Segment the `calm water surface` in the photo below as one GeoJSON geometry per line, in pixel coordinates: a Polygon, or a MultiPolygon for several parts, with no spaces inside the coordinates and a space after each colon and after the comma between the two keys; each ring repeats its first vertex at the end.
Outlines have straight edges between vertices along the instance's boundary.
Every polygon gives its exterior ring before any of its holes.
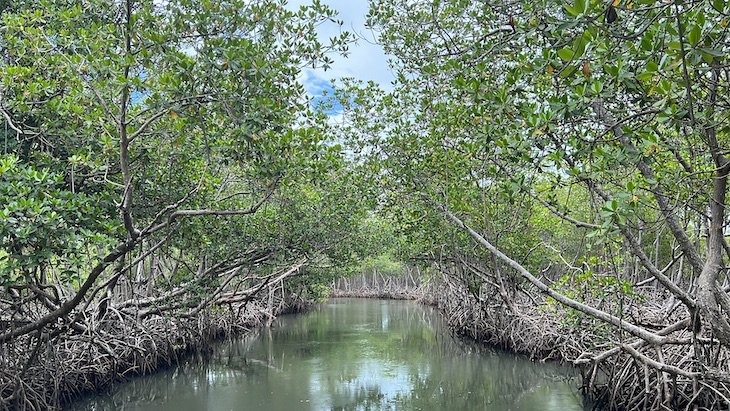
{"type": "Polygon", "coordinates": [[[575,372],[552,364],[538,364],[522,358],[488,349],[451,337],[437,312],[414,302],[359,299],[336,299],[305,315],[283,316],[275,322],[274,327],[232,342],[221,343],[207,362],[191,361],[176,368],[135,379],[72,405],[68,410],[170,410],[174,411],[231,410],[466,410],[584,411],[576,387],[575,372]]]}

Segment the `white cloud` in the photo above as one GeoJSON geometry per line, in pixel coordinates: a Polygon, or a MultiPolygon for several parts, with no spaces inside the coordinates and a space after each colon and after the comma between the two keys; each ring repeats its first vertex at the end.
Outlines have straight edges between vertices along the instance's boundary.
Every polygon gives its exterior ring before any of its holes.
{"type": "MultiPolygon", "coordinates": [[[[334,23],[318,26],[318,34],[321,40],[325,41],[331,37],[339,35],[341,31],[348,31],[357,35],[358,39],[357,43],[350,46],[348,57],[332,55],[334,62],[328,71],[320,69],[305,69],[301,79],[309,94],[315,98],[324,90],[328,88],[322,84],[332,80],[346,77],[350,77],[364,81],[373,81],[385,89],[389,89],[394,76],[387,63],[387,58],[381,46],[375,43],[374,33],[364,26],[369,5],[368,0],[322,0],[322,3],[339,12],[338,18],[344,22],[341,28],[334,23]]],[[[294,11],[303,5],[311,4],[311,0],[290,0],[287,6],[294,11]]]]}

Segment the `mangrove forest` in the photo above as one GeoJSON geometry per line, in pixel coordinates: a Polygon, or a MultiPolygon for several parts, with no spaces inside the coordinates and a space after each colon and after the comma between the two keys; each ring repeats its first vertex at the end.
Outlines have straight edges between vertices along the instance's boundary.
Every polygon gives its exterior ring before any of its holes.
{"type": "MultiPolygon", "coordinates": [[[[730,175],[730,4],[724,0],[0,0],[0,410],[60,410],[88,394],[131,380],[143,392],[145,379],[155,373],[180,391],[169,391],[170,399],[210,381],[211,375],[191,364],[199,360],[227,371],[215,375],[233,379],[244,374],[239,391],[253,394],[228,401],[225,393],[187,399],[199,409],[291,409],[284,399],[302,402],[301,409],[539,409],[543,390],[559,410],[730,410],[730,214],[725,206],[730,175]],[[360,47],[379,47],[392,81],[375,81],[331,69],[342,64],[366,73],[368,63],[349,59],[360,47]],[[363,380],[368,387],[379,384],[355,365],[381,371],[374,357],[390,360],[386,385],[353,391],[350,403],[340,384],[363,380]],[[342,19],[342,11],[367,2],[361,31],[342,19]],[[278,374],[282,384],[268,388],[275,372],[308,381],[309,392],[322,393],[304,405],[305,389],[278,374]],[[307,85],[318,73],[335,73],[314,92],[307,85]],[[549,376],[574,374],[575,384],[548,382],[549,376]]],[[[108,409],[123,409],[117,398],[108,409]]]]}

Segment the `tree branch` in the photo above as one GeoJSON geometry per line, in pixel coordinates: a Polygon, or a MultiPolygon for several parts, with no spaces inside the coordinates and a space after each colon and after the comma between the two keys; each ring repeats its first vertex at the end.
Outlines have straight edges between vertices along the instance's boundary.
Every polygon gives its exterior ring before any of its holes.
{"type": "Polygon", "coordinates": [[[518,272],[522,277],[526,279],[542,292],[564,305],[595,318],[625,330],[637,337],[653,345],[661,345],[665,342],[666,338],[650,332],[644,329],[605,312],[572,299],[553,290],[544,283],[534,276],[523,266],[503,253],[495,247],[486,239],[466,224],[443,206],[437,204],[437,206],[453,224],[463,229],[476,241],[499,259],[518,272]]]}

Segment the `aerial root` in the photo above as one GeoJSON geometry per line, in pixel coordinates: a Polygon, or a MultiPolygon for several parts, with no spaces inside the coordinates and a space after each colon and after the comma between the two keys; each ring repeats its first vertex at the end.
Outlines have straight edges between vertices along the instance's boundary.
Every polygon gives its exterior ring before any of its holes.
{"type": "MultiPolygon", "coordinates": [[[[674,343],[655,346],[605,324],[550,302],[536,293],[529,295],[530,290],[470,290],[458,273],[444,271],[442,277],[432,283],[405,286],[396,279],[389,281],[380,276],[362,276],[340,281],[335,285],[335,296],[418,299],[441,310],[451,330],[456,334],[542,361],[550,360],[577,364],[582,374],[582,390],[586,402],[598,410],[701,410],[730,409],[730,382],[723,379],[730,371],[730,353],[707,335],[692,336],[687,316],[675,310],[667,312],[663,296],[649,294],[646,301],[623,314],[625,318],[641,319],[641,323],[652,324],[660,335],[670,335],[674,343]]],[[[619,309],[611,306],[611,301],[600,301],[608,309],[619,309]]]]}
{"type": "Polygon", "coordinates": [[[83,334],[63,334],[52,340],[43,335],[30,334],[4,345],[0,346],[0,409],[29,410],[54,410],[84,393],[96,391],[113,383],[133,376],[147,374],[166,367],[175,365],[180,359],[193,353],[205,355],[210,352],[212,342],[223,337],[237,335],[263,325],[268,317],[303,309],[307,304],[294,298],[273,305],[274,312],[268,313],[266,301],[251,301],[241,310],[236,306],[186,319],[178,319],[156,316],[150,316],[141,321],[130,315],[118,314],[110,315],[83,334]]]}

